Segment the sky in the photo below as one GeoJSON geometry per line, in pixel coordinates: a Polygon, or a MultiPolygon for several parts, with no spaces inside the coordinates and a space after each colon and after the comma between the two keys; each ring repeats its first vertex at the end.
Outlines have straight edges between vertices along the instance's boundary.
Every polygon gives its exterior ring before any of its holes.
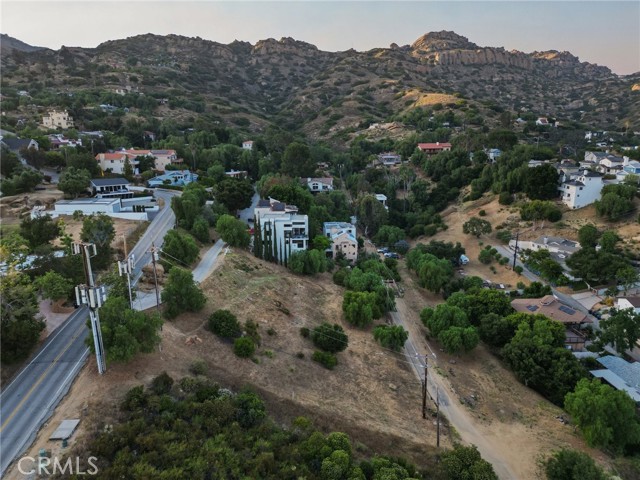
{"type": "Polygon", "coordinates": [[[146,33],[175,34],[227,43],[237,40],[255,42],[262,39],[288,37],[314,44],[322,50],[335,51],[353,49],[363,51],[396,43],[400,45],[410,44],[423,34],[431,31],[452,30],[480,46],[502,47],[527,52],[549,50],[569,51],[584,61],[606,66],[619,75],[640,72],[640,2],[636,0],[564,1],[479,1],[340,1],[301,0],[284,2],[261,1],[111,0],[58,1],[0,0],[0,31],[29,44],[57,49],[63,46],[95,47],[102,42],[146,33]]]}

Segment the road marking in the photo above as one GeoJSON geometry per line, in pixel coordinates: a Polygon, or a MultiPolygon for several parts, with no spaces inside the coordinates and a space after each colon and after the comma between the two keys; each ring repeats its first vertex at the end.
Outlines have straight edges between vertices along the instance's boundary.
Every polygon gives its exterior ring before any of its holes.
{"type": "Polygon", "coordinates": [[[68,350],[84,329],[84,325],[83,327],[79,332],[74,335],[62,351],[53,361],[46,370],[42,373],[38,379],[32,386],[25,396],[18,405],[4,422],[0,428],[0,434],[7,425],[23,406],[28,399],[39,384],[42,382],[49,372],[55,365],[64,353],[68,350]]]}

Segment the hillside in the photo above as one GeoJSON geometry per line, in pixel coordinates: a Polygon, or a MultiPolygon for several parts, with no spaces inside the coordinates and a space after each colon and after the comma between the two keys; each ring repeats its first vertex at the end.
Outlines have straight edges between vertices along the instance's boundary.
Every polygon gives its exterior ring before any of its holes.
{"type": "Polygon", "coordinates": [[[419,106],[415,95],[449,94],[469,100],[473,104],[518,112],[529,111],[609,129],[640,128],[640,92],[631,88],[640,81],[640,73],[620,78],[607,68],[583,62],[568,52],[551,51],[527,53],[477,45],[452,31],[426,33],[411,45],[378,48],[368,51],[325,52],[310,44],[289,38],[260,40],[255,45],[238,41],[226,45],[206,40],[173,35],[161,36],[149,34],[106,42],[93,49],[64,47],[56,51],[32,47],[3,35],[2,64],[4,86],[35,90],[45,88],[68,93],[92,88],[113,92],[120,87],[154,96],[164,95],[202,103],[207,113],[258,130],[272,122],[295,129],[303,125],[306,133],[313,137],[329,137],[337,134],[348,135],[373,123],[389,121],[396,113],[419,106]]]}

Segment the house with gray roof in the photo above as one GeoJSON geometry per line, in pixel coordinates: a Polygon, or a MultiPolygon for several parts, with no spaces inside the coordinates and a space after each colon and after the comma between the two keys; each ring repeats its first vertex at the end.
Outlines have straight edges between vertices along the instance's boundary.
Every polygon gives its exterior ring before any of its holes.
{"type": "Polygon", "coordinates": [[[637,404],[640,403],[640,362],[634,362],[630,363],[619,357],[609,355],[596,359],[605,369],[595,370],[590,372],[594,377],[599,378],[618,390],[626,392],[637,404]]]}
{"type": "Polygon", "coordinates": [[[593,203],[601,198],[601,191],[604,186],[603,175],[600,173],[584,169],[573,179],[563,182],[559,187],[562,197],[562,202],[566,204],[569,208],[576,209],[584,207],[593,203]]]}

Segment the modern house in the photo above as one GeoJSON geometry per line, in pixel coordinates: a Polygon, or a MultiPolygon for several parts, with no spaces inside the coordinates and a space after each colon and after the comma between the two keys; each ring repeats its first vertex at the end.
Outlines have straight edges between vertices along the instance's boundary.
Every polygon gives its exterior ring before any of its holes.
{"type": "Polygon", "coordinates": [[[378,164],[385,166],[391,167],[402,163],[402,156],[394,152],[386,152],[378,155],[377,160],[378,158],[378,164]]]}
{"type": "Polygon", "coordinates": [[[131,158],[124,152],[116,152],[112,153],[98,153],[95,158],[103,172],[108,172],[121,175],[124,174],[125,166],[128,160],[135,174],[139,161],[135,158],[131,158]]]}
{"type": "Polygon", "coordinates": [[[388,210],[387,200],[387,196],[383,194],[375,194],[376,200],[378,200],[384,207],[384,208],[388,210]]]}
{"type": "Polygon", "coordinates": [[[69,115],[67,111],[62,111],[52,110],[47,115],[43,116],[43,127],[51,129],[67,129],[74,128],[75,124],[73,118],[69,115]]]}
{"type": "Polygon", "coordinates": [[[452,147],[451,143],[443,143],[438,142],[434,143],[418,143],[417,147],[420,151],[424,152],[429,155],[436,154],[445,151],[450,151],[452,147]]]}
{"type": "Polygon", "coordinates": [[[259,256],[268,260],[272,259],[277,263],[285,263],[291,254],[308,248],[309,236],[308,216],[299,214],[297,206],[287,205],[272,198],[267,200],[261,199],[254,210],[254,227],[259,238],[261,248],[254,244],[254,248],[260,248],[259,256]]]}
{"type": "Polygon", "coordinates": [[[308,178],[300,180],[305,184],[312,193],[323,192],[328,192],[333,190],[333,177],[324,177],[320,178],[308,178]]]}
{"type": "Polygon", "coordinates": [[[640,403],[640,362],[634,362],[630,363],[621,358],[614,356],[608,355],[596,359],[605,369],[594,370],[589,372],[595,377],[599,378],[617,390],[624,391],[638,404],[640,403]]]}
{"type": "Polygon", "coordinates": [[[253,144],[254,142],[250,140],[247,140],[242,142],[242,149],[247,150],[252,150],[253,148],[253,144]]]}
{"type": "Polygon", "coordinates": [[[486,151],[488,157],[491,162],[496,162],[498,158],[502,155],[502,151],[497,148],[493,148],[486,151]]]}
{"type": "Polygon", "coordinates": [[[615,308],[618,310],[634,309],[633,310],[635,314],[640,314],[640,297],[620,297],[616,299],[615,308]]]}
{"type": "Polygon", "coordinates": [[[323,225],[323,234],[332,241],[331,245],[326,251],[334,260],[340,252],[350,262],[356,262],[358,255],[358,244],[356,236],[356,227],[350,223],[342,222],[325,222],[323,225]]]}
{"type": "Polygon", "coordinates": [[[98,178],[96,179],[92,179],[90,183],[93,196],[97,198],[133,198],[133,192],[128,189],[130,182],[123,178],[98,178]]]}
{"type": "Polygon", "coordinates": [[[70,139],[61,134],[53,134],[48,136],[50,144],[51,149],[56,150],[62,148],[60,147],[65,147],[74,148],[78,146],[83,146],[82,139],[70,139]]]}
{"type": "Polygon", "coordinates": [[[60,200],[55,203],[52,216],[56,217],[60,215],[72,215],[76,212],[79,211],[86,215],[101,213],[111,217],[133,220],[149,220],[148,212],[157,212],[159,208],[152,196],[147,197],[129,198],[90,198],[70,200],[60,200]]]}
{"type": "Polygon", "coordinates": [[[147,186],[153,188],[153,187],[172,186],[184,186],[192,182],[197,181],[198,175],[187,170],[178,170],[174,171],[169,171],[162,175],[152,178],[147,181],[147,186]]]}
{"type": "Polygon", "coordinates": [[[562,202],[572,209],[577,209],[591,204],[600,199],[602,189],[604,186],[602,174],[584,169],[575,179],[564,182],[559,188],[562,196],[562,202]]]}
{"type": "Polygon", "coordinates": [[[225,175],[231,178],[235,178],[242,179],[247,178],[248,174],[248,172],[244,170],[243,171],[239,171],[232,169],[229,171],[225,172],[225,175]]]}
{"type": "Polygon", "coordinates": [[[639,162],[635,160],[628,160],[628,157],[625,157],[625,161],[623,165],[623,170],[629,174],[640,175],[640,162],[639,162]]]}
{"type": "Polygon", "coordinates": [[[564,304],[552,295],[548,295],[537,299],[515,299],[511,302],[511,306],[518,312],[532,314],[541,314],[553,320],[563,323],[565,326],[565,345],[572,350],[577,351],[581,351],[584,347],[586,339],[585,335],[580,330],[580,325],[587,323],[591,323],[590,319],[583,313],[564,304]]]}

